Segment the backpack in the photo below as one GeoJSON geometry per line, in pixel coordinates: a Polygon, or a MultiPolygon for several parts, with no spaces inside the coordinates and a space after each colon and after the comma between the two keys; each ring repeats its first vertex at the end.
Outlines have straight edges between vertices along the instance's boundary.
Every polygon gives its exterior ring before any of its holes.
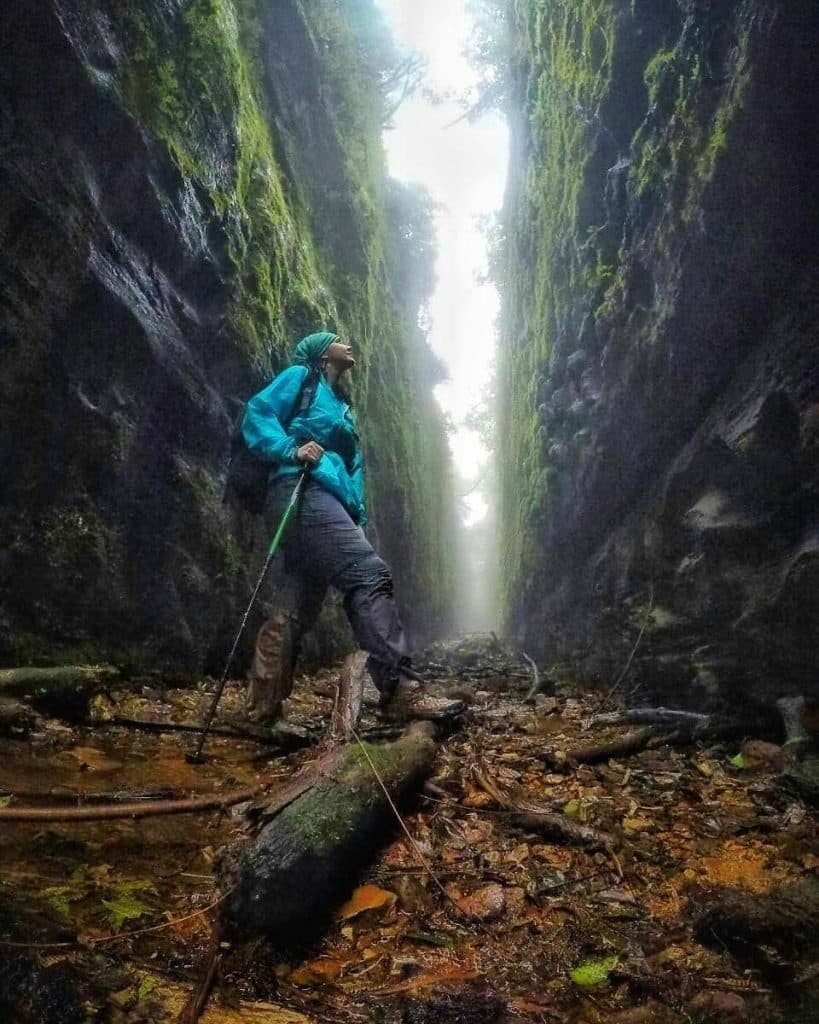
{"type": "MultiPolygon", "coordinates": [[[[260,459],[251,452],[246,443],[242,430],[242,425],[246,410],[246,403],[240,410],[233,427],[230,442],[230,453],[223,502],[234,505],[252,514],[262,514],[267,494],[269,476],[274,466],[271,462],[260,459]]],[[[320,374],[318,368],[311,368],[301,387],[290,414],[282,424],[286,432],[294,417],[305,413],[311,406],[317,390],[320,374]]]]}

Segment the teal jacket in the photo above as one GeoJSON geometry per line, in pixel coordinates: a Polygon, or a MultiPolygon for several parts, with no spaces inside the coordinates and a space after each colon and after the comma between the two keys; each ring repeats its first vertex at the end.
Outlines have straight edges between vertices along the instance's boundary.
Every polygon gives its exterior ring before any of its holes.
{"type": "Polygon", "coordinates": [[[284,425],[294,411],[309,371],[305,365],[294,365],[279,373],[268,386],[248,401],[242,425],[243,436],[250,451],[259,458],[272,463],[270,481],[298,473],[302,467],[295,457],[297,448],[310,439],[323,446],[324,454],[311,472],[311,479],[337,497],[355,522],[363,526],[367,520],[364,498],[361,448],[350,406],[320,376],[312,404],[305,412],[292,418],[285,429],[284,425]]]}

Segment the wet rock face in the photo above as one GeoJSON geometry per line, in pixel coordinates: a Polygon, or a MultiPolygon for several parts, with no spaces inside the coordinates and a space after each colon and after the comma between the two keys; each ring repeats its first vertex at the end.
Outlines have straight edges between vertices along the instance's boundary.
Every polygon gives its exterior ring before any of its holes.
{"type": "MultiPolygon", "coordinates": [[[[353,179],[320,71],[323,62],[302,5],[287,0],[272,7],[221,0],[141,0],[123,5],[104,0],[47,0],[22,16],[12,4],[0,11],[0,641],[0,662],[99,660],[220,672],[258,571],[264,536],[248,551],[248,527],[220,504],[232,422],[244,402],[288,359],[293,340],[317,325],[352,331],[360,353],[361,407],[381,415],[383,442],[402,448],[386,423],[384,390],[394,411],[393,374],[403,374],[408,357],[400,331],[385,338],[384,322],[394,323],[383,265],[372,266],[373,240],[356,217],[353,199],[375,185],[353,179]],[[381,357],[389,366],[367,392],[367,362],[381,357]]],[[[372,528],[392,541],[381,548],[401,578],[399,548],[418,509],[389,518],[371,503],[372,528]]],[[[418,584],[432,563],[416,543],[406,601],[422,608],[418,584]]],[[[388,471],[375,469],[367,484],[389,491],[388,471]]]]}
{"type": "Polygon", "coordinates": [[[598,129],[588,128],[576,246],[552,254],[556,267],[567,267],[549,358],[539,357],[538,421],[541,480],[537,511],[529,520],[531,547],[518,598],[509,601],[510,619],[532,650],[571,661],[599,679],[612,680],[625,663],[641,628],[645,628],[629,682],[650,697],[696,704],[752,699],[767,703],[786,693],[819,694],[815,649],[819,628],[819,415],[819,305],[814,295],[819,253],[819,188],[816,177],[819,133],[811,108],[819,77],[812,53],[819,39],[819,19],[794,5],[748,1],[709,5],[659,5],[614,17],[610,88],[600,101],[598,129]],[[596,245],[596,265],[611,260],[611,270],[595,283],[591,269],[572,275],[596,245]]]}
{"type": "Polygon", "coordinates": [[[171,171],[155,159],[145,138],[104,90],[95,88],[83,68],[90,61],[101,76],[119,59],[115,39],[105,53],[101,27],[67,4],[44,4],[22,22],[4,12],[0,120],[4,142],[0,168],[3,191],[1,280],[4,301],[0,317],[0,549],[5,566],[4,613],[15,623],[6,640],[12,648],[26,632],[66,642],[113,647],[156,643],[180,663],[198,657],[205,630],[219,614],[210,595],[218,559],[223,553],[218,507],[201,493],[214,490],[229,413],[218,391],[222,381],[205,371],[203,357],[219,312],[223,271],[206,246],[202,213],[174,186],[171,171]]]}

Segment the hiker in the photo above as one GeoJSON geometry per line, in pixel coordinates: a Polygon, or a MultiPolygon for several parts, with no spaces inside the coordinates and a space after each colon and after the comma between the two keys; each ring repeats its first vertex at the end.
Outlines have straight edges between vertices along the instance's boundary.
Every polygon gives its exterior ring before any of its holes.
{"type": "Polygon", "coordinates": [[[282,702],[290,693],[302,636],[314,625],[329,585],[343,593],[345,611],[360,646],[369,653],[367,665],[385,711],[400,691],[403,697],[413,685],[401,670],[411,673],[406,640],[394,596],[390,569],[375,551],[362,530],[366,522],[361,448],[347,395],[341,386],[341,377],[356,364],[350,345],[331,332],[318,332],[303,338],[296,346],[294,362],[248,402],[241,430],[250,453],[272,465],[264,514],[268,527],[274,530],[305,465],[310,471],[283,543],[285,572],[291,579],[285,590],[285,605],[260,628],[257,638],[248,691],[248,709],[254,718],[272,720],[280,716],[282,702]]]}

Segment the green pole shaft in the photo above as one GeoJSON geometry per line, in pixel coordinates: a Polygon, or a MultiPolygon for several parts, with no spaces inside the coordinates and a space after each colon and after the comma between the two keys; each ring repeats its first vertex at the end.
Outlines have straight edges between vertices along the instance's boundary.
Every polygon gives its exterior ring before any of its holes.
{"type": "Polygon", "coordinates": [[[202,751],[208,732],[228,677],[228,673],[251,610],[258,594],[265,576],[286,529],[293,516],[301,491],[310,468],[306,466],[302,471],[269,547],[265,562],[236,636],[223,673],[207,715],[195,754],[189,757],[195,764],[201,761],[202,751]]]}

